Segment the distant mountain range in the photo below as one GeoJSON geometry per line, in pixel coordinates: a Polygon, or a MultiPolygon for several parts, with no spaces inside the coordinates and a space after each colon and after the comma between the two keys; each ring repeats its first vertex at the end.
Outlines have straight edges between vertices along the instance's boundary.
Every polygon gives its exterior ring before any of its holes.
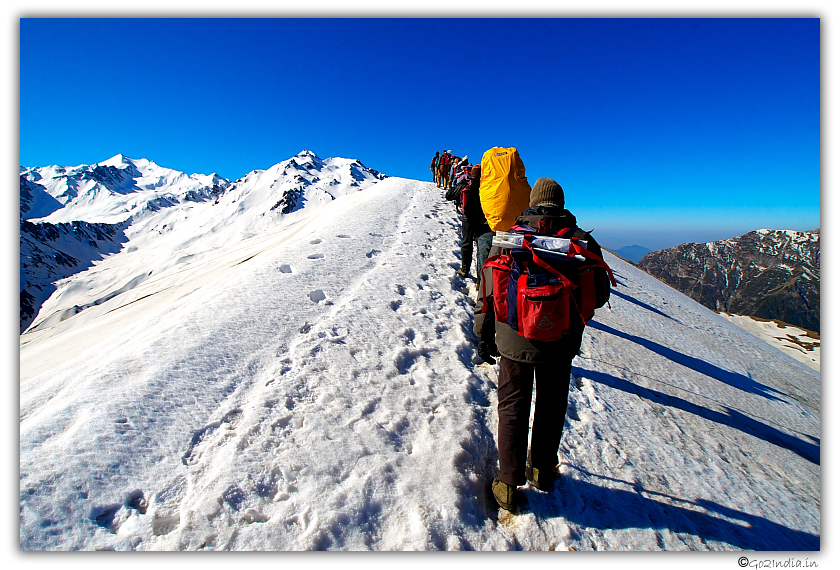
{"type": "Polygon", "coordinates": [[[323,159],[307,150],[266,170],[256,170],[234,182],[217,175],[188,174],[160,166],[146,159],[132,159],[120,154],[96,165],[28,167],[20,168],[20,333],[34,324],[59,321],[132,289],[161,269],[159,258],[169,258],[168,265],[193,263],[234,241],[254,236],[280,222],[294,220],[304,208],[310,213],[344,194],[355,192],[385,178],[384,174],[364,166],[359,160],[340,158],[323,159]],[[83,279],[69,279],[86,270],[94,271],[107,257],[121,251],[134,254],[133,273],[127,276],[112,270],[114,281],[101,291],[83,279]],[[181,253],[199,239],[207,251],[199,255],[181,253]],[[38,316],[46,302],[46,314],[38,316]]]}
{"type": "Polygon", "coordinates": [[[612,249],[612,251],[624,259],[632,262],[637,263],[647,254],[651,252],[651,250],[642,246],[636,245],[631,245],[616,249],[612,249]]]}
{"type": "Polygon", "coordinates": [[[816,332],[820,332],[820,240],[819,229],[806,232],[761,229],[735,238],[703,244],[686,244],[646,254],[637,265],[712,310],[778,320],[816,332]]]}

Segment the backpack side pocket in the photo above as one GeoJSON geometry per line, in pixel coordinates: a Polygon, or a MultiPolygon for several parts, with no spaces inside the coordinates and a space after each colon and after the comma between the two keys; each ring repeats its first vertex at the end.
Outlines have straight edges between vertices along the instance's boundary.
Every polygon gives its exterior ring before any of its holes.
{"type": "Polygon", "coordinates": [[[518,302],[518,308],[520,328],[520,334],[529,340],[546,341],[553,341],[560,340],[564,334],[570,330],[573,307],[573,288],[567,284],[559,281],[554,281],[547,284],[523,288],[519,291],[518,302]]]}
{"type": "MultiPolygon", "coordinates": [[[[484,266],[492,269],[493,301],[496,320],[503,323],[508,323],[508,290],[513,264],[513,259],[508,254],[503,254],[488,258],[484,266]]],[[[486,313],[487,302],[485,289],[484,296],[484,310],[486,313]]],[[[482,283],[484,287],[485,282],[483,279],[482,283]]]]}

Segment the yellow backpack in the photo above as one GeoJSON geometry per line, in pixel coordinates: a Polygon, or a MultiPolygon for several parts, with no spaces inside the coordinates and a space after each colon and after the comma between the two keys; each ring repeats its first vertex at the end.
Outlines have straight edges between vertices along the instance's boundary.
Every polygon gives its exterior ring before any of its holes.
{"type": "Polygon", "coordinates": [[[514,225],[516,217],[529,207],[531,188],[527,180],[525,167],[516,148],[493,147],[485,152],[481,161],[480,202],[490,228],[494,231],[507,231],[514,225]]]}

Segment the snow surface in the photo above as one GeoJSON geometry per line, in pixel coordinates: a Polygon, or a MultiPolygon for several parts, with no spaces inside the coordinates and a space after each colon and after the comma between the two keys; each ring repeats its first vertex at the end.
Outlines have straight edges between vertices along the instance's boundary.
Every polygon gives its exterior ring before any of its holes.
{"type": "Polygon", "coordinates": [[[563,476],[551,493],[523,487],[526,506],[519,517],[499,512],[488,489],[496,469],[496,368],[479,361],[471,339],[474,286],[457,277],[460,223],[434,184],[390,177],[359,192],[349,192],[275,226],[220,231],[218,219],[186,219],[158,249],[150,231],[135,235],[128,248],[67,281],[51,312],[119,289],[125,277],[140,278],[150,267],[153,276],[80,313],[45,323],[20,336],[20,544],[22,550],[519,550],[811,550],[820,549],[820,374],[629,264],[606,254],[619,282],[608,307],[598,310],[574,364],[569,410],[560,451],[563,476]]]}

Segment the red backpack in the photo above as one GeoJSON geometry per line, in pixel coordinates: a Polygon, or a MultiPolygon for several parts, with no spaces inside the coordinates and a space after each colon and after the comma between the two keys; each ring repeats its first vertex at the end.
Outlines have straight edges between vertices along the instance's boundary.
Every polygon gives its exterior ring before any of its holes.
{"type": "Polygon", "coordinates": [[[469,167],[462,167],[457,173],[455,177],[455,186],[459,188],[460,192],[460,195],[458,199],[460,203],[461,211],[465,213],[469,195],[469,191],[473,178],[469,167]]]}
{"type": "MultiPolygon", "coordinates": [[[[586,241],[571,236],[578,228],[568,228],[554,234],[540,233],[526,226],[515,226],[508,232],[498,232],[494,243],[506,243],[510,252],[490,257],[483,266],[492,268],[493,284],[493,301],[496,320],[507,324],[520,335],[530,340],[545,341],[560,340],[564,334],[581,325],[585,325],[594,315],[595,310],[608,302],[610,285],[617,285],[612,272],[602,258],[586,249],[586,241]],[[550,250],[542,246],[555,248],[550,250]]],[[[481,280],[484,301],[483,312],[488,310],[485,280],[481,280]]]]}

